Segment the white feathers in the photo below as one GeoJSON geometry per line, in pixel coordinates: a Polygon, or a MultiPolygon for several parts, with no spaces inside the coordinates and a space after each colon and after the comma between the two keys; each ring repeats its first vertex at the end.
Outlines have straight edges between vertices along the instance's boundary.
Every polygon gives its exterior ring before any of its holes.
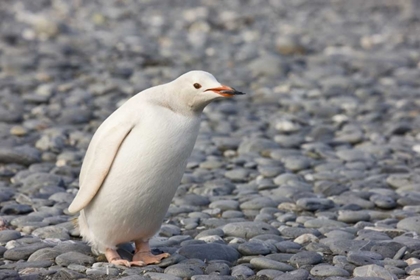
{"type": "Polygon", "coordinates": [[[192,150],[198,134],[201,110],[212,100],[221,96],[210,89],[222,87],[210,73],[199,71],[192,71],[167,84],[148,89],[131,98],[106,119],[94,135],[86,153],[80,176],[80,190],[69,208],[72,213],[80,211],[79,223],[81,234],[96,249],[102,252],[107,248],[112,248],[121,243],[136,240],[147,240],[158,231],[167,210],[184,172],[187,160],[192,150]],[[196,88],[195,83],[199,83],[201,88],[196,88]]]}

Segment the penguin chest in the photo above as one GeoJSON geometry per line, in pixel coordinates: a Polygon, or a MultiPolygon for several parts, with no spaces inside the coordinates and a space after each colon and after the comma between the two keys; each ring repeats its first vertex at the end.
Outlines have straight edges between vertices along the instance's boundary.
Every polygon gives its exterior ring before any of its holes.
{"type": "Polygon", "coordinates": [[[101,223],[112,223],[125,230],[128,237],[133,238],[139,235],[144,236],[152,236],[160,227],[161,223],[183,175],[187,160],[193,148],[198,132],[199,121],[194,122],[171,118],[172,122],[168,123],[164,117],[152,120],[141,122],[136,126],[132,130],[122,143],[109,172],[100,190],[88,209],[99,213],[92,214],[98,217],[102,217],[101,223]],[[95,207],[95,205],[106,205],[106,207],[95,207]]]}

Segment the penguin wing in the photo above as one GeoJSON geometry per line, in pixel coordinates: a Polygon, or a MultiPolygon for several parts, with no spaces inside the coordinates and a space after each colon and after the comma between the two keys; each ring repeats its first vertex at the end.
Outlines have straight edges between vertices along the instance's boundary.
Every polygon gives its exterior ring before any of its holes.
{"type": "Polygon", "coordinates": [[[120,108],[108,117],[101,125],[95,133],[88,147],[82,166],[79,179],[79,191],[68,209],[70,213],[75,213],[86,207],[95,196],[99,190],[109,172],[109,171],[121,145],[134,126],[133,119],[125,112],[120,108]]]}

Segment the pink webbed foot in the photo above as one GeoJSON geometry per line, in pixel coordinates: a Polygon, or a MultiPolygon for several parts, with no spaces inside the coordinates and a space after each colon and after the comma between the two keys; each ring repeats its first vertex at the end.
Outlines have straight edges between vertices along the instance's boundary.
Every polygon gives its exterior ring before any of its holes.
{"type": "Polygon", "coordinates": [[[136,248],[135,253],[133,257],[133,262],[140,262],[144,263],[144,265],[152,264],[156,264],[161,262],[161,260],[170,256],[170,254],[166,253],[159,254],[154,256],[151,252],[148,241],[136,241],[135,244],[136,248]]]}
{"type": "Polygon", "coordinates": [[[105,254],[106,257],[109,263],[116,265],[131,267],[131,263],[129,261],[122,259],[121,258],[117,251],[112,249],[107,248],[105,254]]]}

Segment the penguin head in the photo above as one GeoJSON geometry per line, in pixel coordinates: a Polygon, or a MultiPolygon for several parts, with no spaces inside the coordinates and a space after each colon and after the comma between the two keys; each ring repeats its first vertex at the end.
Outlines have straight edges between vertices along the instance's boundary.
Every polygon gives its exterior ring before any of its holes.
{"type": "Polygon", "coordinates": [[[191,71],[184,74],[179,77],[171,83],[180,102],[184,103],[194,111],[201,112],[204,108],[207,105],[214,100],[232,97],[236,95],[243,95],[244,93],[236,90],[233,88],[222,84],[210,73],[204,71],[194,70],[196,71],[191,71]]]}

